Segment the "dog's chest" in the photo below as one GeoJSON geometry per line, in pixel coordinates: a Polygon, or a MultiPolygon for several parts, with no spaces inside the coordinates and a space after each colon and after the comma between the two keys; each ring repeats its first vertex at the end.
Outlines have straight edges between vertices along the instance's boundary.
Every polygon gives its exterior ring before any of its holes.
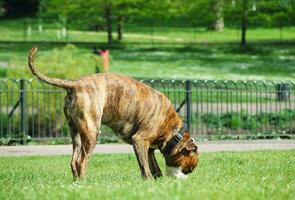
{"type": "Polygon", "coordinates": [[[110,125],[110,126],[112,129],[121,139],[130,144],[132,143],[131,137],[136,133],[137,129],[138,126],[136,124],[128,122],[123,121],[119,121],[115,124],[110,125]]]}

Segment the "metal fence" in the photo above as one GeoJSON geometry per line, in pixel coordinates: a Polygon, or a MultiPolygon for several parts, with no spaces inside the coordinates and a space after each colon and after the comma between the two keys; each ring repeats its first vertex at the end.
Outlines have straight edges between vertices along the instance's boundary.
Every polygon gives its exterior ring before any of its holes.
{"type": "MultiPolygon", "coordinates": [[[[283,82],[265,81],[250,81],[188,80],[184,81],[176,80],[142,80],[140,81],[164,93],[172,102],[182,118],[189,126],[192,135],[198,138],[202,137],[223,136],[246,136],[264,134],[290,135],[295,133],[295,83],[292,81],[283,82]]],[[[8,138],[21,139],[29,137],[36,139],[61,138],[69,138],[70,134],[63,112],[63,102],[65,94],[64,90],[50,86],[36,80],[9,80],[0,80],[0,138],[8,138]]],[[[102,138],[111,138],[115,137],[111,130],[106,127],[102,127],[102,138]]]]}

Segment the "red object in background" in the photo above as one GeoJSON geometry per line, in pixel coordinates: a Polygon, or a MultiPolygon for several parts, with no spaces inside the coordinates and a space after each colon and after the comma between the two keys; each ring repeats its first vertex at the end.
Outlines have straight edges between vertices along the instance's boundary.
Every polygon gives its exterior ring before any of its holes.
{"type": "Polygon", "coordinates": [[[107,50],[103,50],[99,51],[99,52],[102,59],[102,63],[103,73],[107,73],[109,69],[109,51],[107,50]]]}

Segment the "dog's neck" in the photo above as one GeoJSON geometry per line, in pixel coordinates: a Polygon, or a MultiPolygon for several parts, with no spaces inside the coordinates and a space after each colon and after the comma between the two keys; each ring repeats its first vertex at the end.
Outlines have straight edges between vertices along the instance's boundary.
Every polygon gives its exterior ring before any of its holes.
{"type": "Polygon", "coordinates": [[[158,147],[162,153],[163,151],[163,150],[167,144],[178,132],[181,128],[182,128],[183,124],[182,120],[172,105],[170,105],[165,114],[166,118],[167,119],[163,120],[162,125],[159,129],[161,132],[161,134],[162,136],[160,141],[158,141],[158,147]]]}
{"type": "Polygon", "coordinates": [[[165,146],[164,146],[162,150],[163,154],[168,155],[170,155],[172,150],[175,148],[175,147],[182,139],[185,131],[187,131],[187,126],[184,122],[182,126],[179,130],[178,130],[176,134],[172,136],[172,138],[168,141],[167,141],[165,146]]]}

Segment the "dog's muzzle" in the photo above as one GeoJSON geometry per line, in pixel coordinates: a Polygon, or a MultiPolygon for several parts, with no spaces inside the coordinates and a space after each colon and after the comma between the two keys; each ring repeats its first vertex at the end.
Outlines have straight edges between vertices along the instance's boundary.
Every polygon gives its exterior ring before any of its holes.
{"type": "Polygon", "coordinates": [[[174,167],[166,166],[166,175],[168,176],[175,177],[181,179],[186,179],[187,177],[187,175],[182,172],[181,167],[174,167]]]}

